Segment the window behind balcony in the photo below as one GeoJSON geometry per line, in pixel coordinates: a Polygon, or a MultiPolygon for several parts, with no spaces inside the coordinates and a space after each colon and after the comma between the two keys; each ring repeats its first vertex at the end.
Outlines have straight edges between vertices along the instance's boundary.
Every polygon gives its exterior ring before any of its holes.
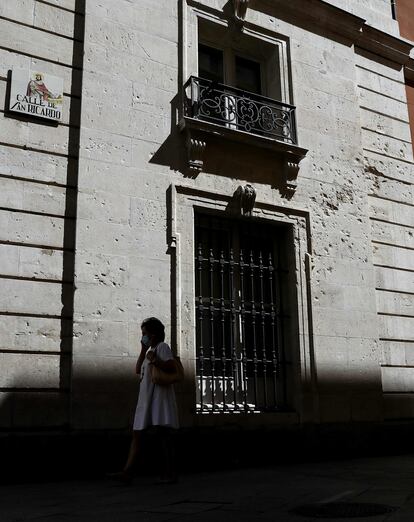
{"type": "Polygon", "coordinates": [[[236,55],[230,56],[230,64],[228,59],[224,62],[224,51],[207,45],[200,44],[198,50],[199,77],[204,79],[223,84],[226,83],[244,91],[258,94],[262,94],[261,65],[259,61],[249,59],[242,56],[236,55]]]}
{"type": "Polygon", "coordinates": [[[223,63],[223,51],[212,47],[200,44],[198,51],[199,75],[201,77],[214,82],[222,83],[224,82],[223,63]]]}
{"type": "Polygon", "coordinates": [[[277,99],[273,100],[268,97],[269,93],[274,93],[280,98],[281,88],[279,70],[271,67],[279,64],[276,51],[265,54],[261,59],[250,51],[242,46],[238,49],[224,45],[221,49],[207,42],[200,42],[198,49],[198,79],[194,82],[197,89],[197,98],[196,103],[192,108],[193,113],[200,119],[228,128],[291,143],[295,141],[295,131],[291,108],[284,105],[277,99]]]}
{"type": "Polygon", "coordinates": [[[259,62],[235,55],[235,87],[244,91],[258,94],[262,94],[261,65],[259,62]]]}

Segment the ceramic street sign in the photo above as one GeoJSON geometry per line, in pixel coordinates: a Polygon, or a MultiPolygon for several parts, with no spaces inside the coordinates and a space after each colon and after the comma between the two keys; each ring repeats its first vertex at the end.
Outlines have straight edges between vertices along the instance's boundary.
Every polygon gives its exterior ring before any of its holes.
{"type": "Polygon", "coordinates": [[[9,110],[10,111],[59,122],[62,118],[63,92],[63,79],[41,72],[33,70],[17,69],[13,69],[12,73],[9,110]]]}

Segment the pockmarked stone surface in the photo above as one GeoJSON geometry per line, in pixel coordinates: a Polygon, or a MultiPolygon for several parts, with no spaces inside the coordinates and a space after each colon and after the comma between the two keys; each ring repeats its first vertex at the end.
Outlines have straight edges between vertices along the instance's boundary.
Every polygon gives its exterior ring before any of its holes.
{"type": "MultiPolygon", "coordinates": [[[[181,426],[254,428],[341,424],[342,428],[414,418],[414,160],[404,70],[412,52],[401,37],[388,0],[327,0],[280,2],[235,2],[248,8],[237,18],[229,0],[138,0],[49,0],[0,1],[0,97],[6,110],[0,113],[0,427],[5,431],[50,429],[60,434],[70,430],[128,431],[139,385],[134,372],[142,319],[156,314],[166,324],[166,339],[182,359],[187,379],[177,390],[181,426]],[[238,131],[228,112],[244,112],[249,106],[238,90],[258,96],[265,106],[294,106],[297,144],[304,158],[276,155],[288,145],[280,136],[238,131]],[[233,90],[221,103],[222,114],[207,136],[182,127],[184,98],[195,101],[184,87],[191,77],[212,77],[233,90]],[[238,187],[249,185],[257,192],[250,217],[233,200],[238,187]],[[241,260],[240,251],[248,236],[260,252],[255,262],[241,260]],[[256,299],[243,296],[241,270],[248,275],[248,290],[256,299]],[[232,253],[223,250],[225,233],[232,241],[232,253]],[[212,217],[210,228],[197,221],[200,215],[212,217]],[[190,154],[200,171],[188,172],[190,154]],[[200,255],[197,237],[206,239],[200,255]],[[220,295],[221,275],[226,292],[220,295]]],[[[264,451],[273,452],[272,442],[264,451]]]]}

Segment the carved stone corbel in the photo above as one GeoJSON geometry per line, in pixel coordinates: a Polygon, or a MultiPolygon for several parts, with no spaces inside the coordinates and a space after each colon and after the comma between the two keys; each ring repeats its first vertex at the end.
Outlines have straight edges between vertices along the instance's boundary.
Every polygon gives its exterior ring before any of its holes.
{"type": "Polygon", "coordinates": [[[186,139],[186,143],[188,159],[188,167],[190,171],[193,175],[198,175],[203,169],[204,158],[204,154],[206,146],[206,142],[198,137],[192,136],[189,132],[186,139]]]}
{"type": "Polygon", "coordinates": [[[254,206],[256,198],[256,191],[254,187],[249,184],[243,185],[245,186],[240,185],[237,189],[234,194],[234,198],[237,204],[237,207],[240,213],[245,216],[251,216],[254,206]]]}
{"type": "Polygon", "coordinates": [[[233,0],[234,15],[235,21],[239,24],[243,24],[245,20],[248,6],[250,0],[233,0]]]}
{"type": "Polygon", "coordinates": [[[293,160],[286,161],[284,168],[285,188],[290,193],[294,193],[297,187],[297,177],[299,170],[299,165],[300,159],[297,161],[291,161],[293,160]]]}

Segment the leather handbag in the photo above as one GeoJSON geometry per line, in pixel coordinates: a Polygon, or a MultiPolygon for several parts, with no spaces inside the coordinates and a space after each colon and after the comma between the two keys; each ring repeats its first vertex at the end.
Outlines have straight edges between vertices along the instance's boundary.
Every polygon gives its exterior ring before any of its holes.
{"type": "Polygon", "coordinates": [[[180,359],[178,356],[174,356],[175,367],[173,371],[167,372],[157,367],[153,363],[151,366],[151,378],[153,383],[158,385],[165,386],[180,382],[184,379],[184,369],[180,359]]]}

